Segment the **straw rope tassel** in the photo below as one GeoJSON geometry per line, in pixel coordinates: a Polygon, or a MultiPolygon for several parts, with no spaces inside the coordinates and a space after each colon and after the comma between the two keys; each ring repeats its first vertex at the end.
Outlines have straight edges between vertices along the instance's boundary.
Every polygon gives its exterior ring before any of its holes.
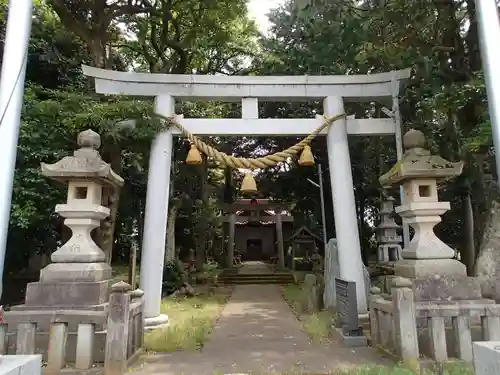
{"type": "Polygon", "coordinates": [[[187,155],[186,160],[186,164],[193,165],[198,165],[202,164],[203,161],[202,156],[194,144],[191,144],[190,149],[187,155]]]}
{"type": "Polygon", "coordinates": [[[262,157],[256,158],[233,157],[217,150],[207,144],[187,130],[173,118],[164,116],[157,114],[161,118],[162,118],[170,125],[177,127],[185,137],[189,139],[196,148],[207,156],[211,157],[222,164],[235,169],[262,169],[275,166],[298,154],[316,138],[321,131],[326,128],[339,119],[346,118],[346,114],[341,114],[325,119],[324,123],[316,129],[308,136],[296,144],[282,151],[262,157]]]}
{"type": "Polygon", "coordinates": [[[257,192],[257,187],[255,179],[252,174],[251,172],[247,172],[244,177],[241,184],[240,189],[240,191],[244,194],[252,194],[257,192]]]}

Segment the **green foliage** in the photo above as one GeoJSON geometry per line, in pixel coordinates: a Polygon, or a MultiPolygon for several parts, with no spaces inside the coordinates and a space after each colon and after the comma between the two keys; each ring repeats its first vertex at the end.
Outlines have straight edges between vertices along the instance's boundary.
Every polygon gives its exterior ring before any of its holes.
{"type": "Polygon", "coordinates": [[[56,205],[65,201],[66,187],[50,182],[40,174],[40,163],[53,163],[70,154],[77,148],[76,139],[78,132],[90,128],[102,135],[103,149],[109,144],[121,143],[124,147],[122,175],[129,182],[135,183],[137,189],[127,188],[123,193],[128,199],[123,201],[124,212],[128,211],[127,207],[132,206],[131,210],[136,208],[133,202],[143,198],[145,191],[144,166],[148,159],[150,139],[162,126],[151,118],[151,104],[143,101],[118,99],[102,101],[94,95],[68,91],[48,90],[32,85],[27,87],[22,116],[14,186],[9,236],[9,250],[7,254],[7,265],[16,270],[20,264],[25,264],[31,253],[36,252],[43,253],[52,251],[60,244],[62,225],[61,220],[53,212],[56,205]],[[115,125],[118,121],[131,118],[137,120],[135,130],[119,129],[115,125]]]}
{"type": "Polygon", "coordinates": [[[147,16],[130,17],[127,27],[130,32],[137,36],[136,40],[129,41],[123,46],[126,51],[133,54],[135,66],[142,71],[170,73],[186,73],[209,74],[220,73],[229,74],[242,71],[248,60],[255,56],[258,51],[257,39],[258,35],[255,24],[247,18],[246,1],[240,0],[207,1],[193,0],[186,0],[181,2],[158,2],[147,16]]]}
{"type": "Polygon", "coordinates": [[[162,283],[162,295],[169,295],[181,287],[185,280],[185,272],[181,261],[174,260],[166,263],[163,270],[162,283]]]}
{"type": "MultiPolygon", "coordinates": [[[[438,229],[446,241],[461,250],[465,250],[463,202],[469,191],[472,195],[476,230],[476,246],[479,241],[485,211],[483,161],[489,171],[494,161],[491,152],[491,129],[488,119],[485,90],[481,70],[474,1],[450,2],[389,0],[382,3],[369,1],[320,2],[297,13],[292,0],[271,13],[272,35],[263,40],[264,59],[260,61],[260,74],[362,74],[409,68],[413,69],[409,83],[402,91],[400,107],[405,129],[416,128],[424,130],[433,151],[450,160],[467,160],[465,175],[442,190],[443,200],[453,200],[452,209],[438,229]]],[[[378,177],[394,164],[396,154],[392,137],[353,138],[349,139],[360,230],[365,251],[369,252],[373,245],[371,238],[378,208],[378,177]]],[[[291,167],[285,171],[268,171],[263,178],[279,188],[273,190],[280,199],[298,199],[297,209],[303,211],[303,216],[319,223],[319,206],[314,189],[305,182],[312,173],[291,167]],[[317,209],[310,211],[311,206],[317,209]]],[[[354,105],[346,103],[346,112],[362,117],[384,117],[381,103],[354,105]]],[[[280,103],[267,106],[271,115],[297,117],[304,113],[304,105],[292,107],[280,103]]],[[[327,161],[323,145],[319,141],[313,149],[319,161],[327,161]]],[[[327,225],[332,229],[331,203],[327,194],[327,225]]],[[[310,103],[309,108],[321,112],[321,103],[310,103]]]]}
{"type": "MultiPolygon", "coordinates": [[[[28,62],[27,87],[16,170],[7,260],[11,270],[22,268],[33,252],[51,252],[61,243],[63,228],[61,221],[53,212],[54,206],[64,201],[65,188],[48,181],[39,174],[40,162],[52,163],[74,151],[77,132],[90,128],[102,134],[102,158],[120,165],[112,165],[127,182],[121,193],[116,232],[115,259],[126,260],[132,236],[140,242],[143,223],[149,150],[152,139],[163,127],[152,114],[152,101],[120,97],[98,97],[81,73],[80,64],[85,63],[112,68],[165,73],[291,75],[362,74],[412,68],[411,80],[402,92],[400,106],[405,129],[416,127],[426,132],[432,150],[451,160],[466,160],[465,174],[441,190],[443,199],[451,200],[453,208],[437,229],[447,242],[462,250],[464,246],[464,201],[470,192],[473,201],[477,244],[486,210],[485,171],[492,170],[491,134],[483,76],[481,72],[474,1],[450,2],[389,0],[383,3],[371,1],[320,2],[297,13],[291,0],[271,13],[271,35],[259,38],[256,26],[248,17],[245,0],[214,0],[160,1],[129,7],[120,2],[113,6],[104,0],[96,1],[91,10],[87,1],[51,1],[36,3],[28,62]],[[120,120],[136,120],[135,129],[123,129],[116,125],[120,120]]],[[[223,236],[218,204],[221,200],[230,201],[237,195],[236,184],[241,177],[239,171],[229,172],[210,160],[208,170],[183,164],[188,145],[176,138],[171,197],[180,200],[176,231],[176,246],[181,247],[181,257],[194,248],[202,262],[205,258],[203,248],[219,255],[223,236]]],[[[393,137],[354,137],[349,140],[359,225],[366,257],[373,249],[373,230],[378,211],[378,177],[395,162],[396,154],[393,137]]],[[[315,168],[299,168],[292,162],[263,171],[257,176],[262,196],[293,203],[296,222],[319,232],[321,225],[319,190],[307,182],[307,178],[319,181],[315,168]]],[[[205,140],[228,154],[248,156],[278,151],[298,141],[295,137],[283,138],[212,137],[205,140]]],[[[323,110],[320,102],[305,103],[262,103],[260,117],[311,118],[323,110]]],[[[238,104],[181,102],[175,111],[189,117],[241,117],[238,104]]],[[[323,167],[328,238],[335,236],[325,140],[320,138],[313,143],[314,154],[323,167]]],[[[381,108],[391,103],[346,103],[346,111],[359,117],[384,117],[381,108]]],[[[0,30],[4,30],[7,1],[0,0],[0,30]]]]}
{"type": "Polygon", "coordinates": [[[218,263],[214,261],[210,261],[205,263],[204,263],[202,267],[202,272],[207,276],[209,281],[213,283],[216,282],[218,277],[220,273],[220,271],[218,263]]]}

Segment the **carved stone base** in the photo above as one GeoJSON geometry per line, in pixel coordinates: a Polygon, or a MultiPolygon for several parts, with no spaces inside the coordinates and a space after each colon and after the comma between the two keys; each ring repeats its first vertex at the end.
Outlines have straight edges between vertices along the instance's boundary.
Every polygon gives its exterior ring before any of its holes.
{"type": "Polygon", "coordinates": [[[398,276],[412,279],[430,277],[437,274],[442,275],[466,276],[466,268],[464,264],[454,259],[402,259],[394,264],[394,272],[396,276],[398,276]]]}
{"type": "Polygon", "coordinates": [[[40,271],[40,282],[46,283],[65,282],[96,282],[110,279],[112,276],[112,268],[106,263],[51,263],[40,271]]]}
{"type": "Polygon", "coordinates": [[[483,301],[479,279],[473,277],[448,275],[442,276],[437,274],[430,277],[412,280],[414,296],[415,300],[421,304],[425,301],[435,304],[442,302],[449,303],[461,302],[466,303],[468,301],[483,301]]]}
{"type": "Polygon", "coordinates": [[[73,309],[76,306],[101,305],[108,301],[110,292],[111,280],[90,282],[68,282],[50,283],[36,282],[27,284],[25,306],[48,306],[73,309]]]}

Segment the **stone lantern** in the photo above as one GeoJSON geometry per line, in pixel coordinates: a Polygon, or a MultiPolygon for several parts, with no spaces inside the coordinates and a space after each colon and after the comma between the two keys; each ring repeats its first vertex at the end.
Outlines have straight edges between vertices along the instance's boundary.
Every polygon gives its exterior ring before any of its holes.
{"type": "Polygon", "coordinates": [[[102,204],[103,189],[113,189],[123,186],[124,180],[113,171],[108,163],[104,162],[97,150],[101,143],[100,136],[92,130],[87,130],[80,133],[77,140],[80,147],[72,156],[68,156],[53,164],[41,163],[42,175],[68,185],[67,199],[66,203],[56,205],[55,211],[65,219],[64,224],[72,230],[72,237],[51,255],[51,264],[41,270],[39,282],[29,283],[26,290],[25,304],[13,307],[8,318],[8,324],[15,324],[23,319],[23,314],[29,313],[37,323],[38,331],[45,332],[49,329],[55,310],[73,310],[70,321],[77,325],[69,328],[70,332],[76,332],[78,321],[92,321],[96,330],[104,329],[107,315],[106,306],[108,301],[111,281],[111,267],[107,264],[104,253],[91,237],[91,231],[99,226],[101,222],[110,214],[110,210],[102,204]]]}
{"type": "Polygon", "coordinates": [[[456,252],[440,240],[433,231],[434,226],[442,220],[440,216],[450,209],[450,202],[439,202],[437,185],[438,181],[460,175],[463,168],[463,162],[452,163],[439,156],[431,154],[426,145],[426,138],[422,132],[415,130],[411,130],[404,135],[403,141],[405,152],[401,160],[379,179],[381,186],[402,185],[404,193],[401,206],[396,207],[395,211],[414,229],[415,233],[407,248],[402,251],[402,258],[395,265],[395,275],[410,278],[423,278],[436,275],[443,275],[466,276],[466,270],[464,265],[454,258],[456,252]]]}
{"type": "Polygon", "coordinates": [[[383,191],[382,198],[381,208],[379,213],[381,217],[381,223],[377,228],[378,251],[377,262],[380,263],[386,263],[399,260],[401,257],[402,246],[401,248],[402,236],[397,232],[400,230],[400,226],[394,222],[392,215],[394,211],[394,197],[388,196],[383,191]]]}
{"type": "Polygon", "coordinates": [[[57,181],[68,184],[67,203],[56,205],[55,212],[66,218],[64,224],[72,230],[72,237],[51,255],[51,263],[41,271],[40,282],[44,283],[57,281],[66,282],[89,282],[98,283],[111,278],[111,268],[106,262],[104,253],[94,241],[91,236],[91,231],[99,226],[101,221],[110,215],[110,210],[102,205],[103,189],[121,187],[124,183],[123,179],[113,172],[110,165],[103,161],[97,149],[101,146],[100,136],[92,130],[86,130],[78,135],[77,142],[81,148],[75,151],[73,156],[66,157],[54,164],[41,164],[42,174],[57,181]]]}

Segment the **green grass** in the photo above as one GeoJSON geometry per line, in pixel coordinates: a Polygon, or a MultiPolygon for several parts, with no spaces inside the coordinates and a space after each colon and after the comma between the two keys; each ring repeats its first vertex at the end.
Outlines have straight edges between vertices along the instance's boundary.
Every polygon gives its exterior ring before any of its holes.
{"type": "Polygon", "coordinates": [[[334,316],[333,312],[323,311],[311,314],[304,313],[300,305],[301,284],[292,284],[285,287],[283,291],[284,297],[285,299],[291,307],[302,324],[305,332],[309,335],[312,341],[318,343],[324,343],[328,342],[331,327],[334,316]]]}
{"type": "Polygon", "coordinates": [[[299,304],[300,290],[301,286],[298,284],[290,284],[286,286],[285,286],[283,290],[285,300],[287,301],[292,308],[296,311],[299,309],[299,304]]]}
{"type": "Polygon", "coordinates": [[[293,276],[295,284],[296,283],[300,283],[304,281],[305,277],[308,272],[306,271],[293,271],[293,276]]]}
{"type": "Polygon", "coordinates": [[[200,294],[191,298],[168,298],[162,301],[161,312],[169,316],[169,326],[164,328],[157,329],[145,335],[145,348],[150,351],[159,352],[171,352],[181,350],[185,350],[192,351],[200,349],[207,338],[220,314],[221,311],[231,293],[231,287],[220,286],[211,291],[209,287],[199,288],[195,291],[200,294]]]}
{"type": "MultiPolygon", "coordinates": [[[[382,366],[373,366],[361,367],[354,369],[346,369],[338,370],[320,375],[397,375],[474,375],[474,371],[471,365],[460,362],[447,363],[439,369],[428,369],[420,371],[420,370],[415,371],[405,366],[397,365],[388,367],[382,366]]],[[[306,375],[302,372],[290,371],[291,372],[272,373],[268,373],[265,375],[306,375]]],[[[318,375],[320,374],[310,374],[313,375],[318,375]]]]}

